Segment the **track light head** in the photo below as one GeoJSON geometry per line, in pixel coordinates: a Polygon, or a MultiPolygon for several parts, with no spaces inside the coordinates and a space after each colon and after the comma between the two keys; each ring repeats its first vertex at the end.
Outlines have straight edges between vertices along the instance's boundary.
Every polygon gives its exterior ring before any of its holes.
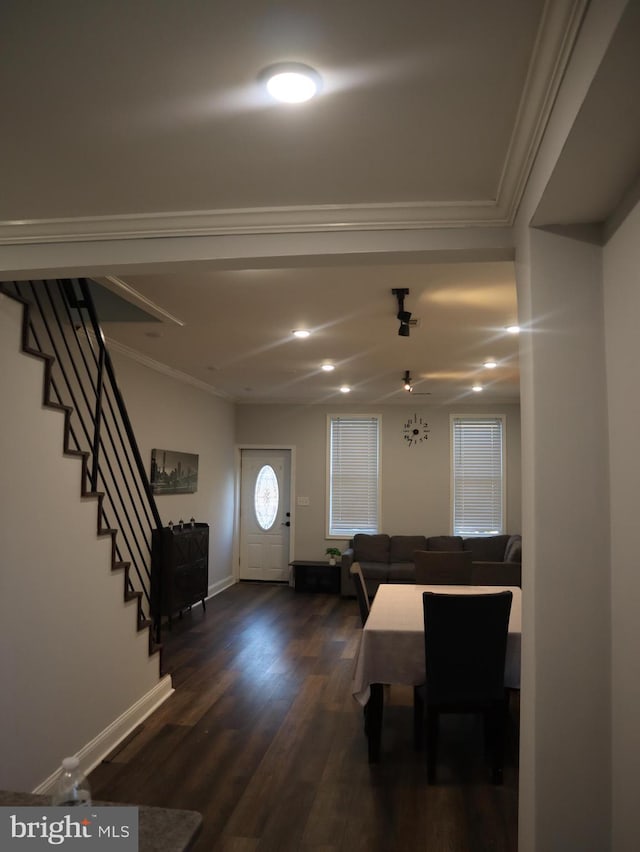
{"type": "Polygon", "coordinates": [[[409,393],[413,392],[413,388],[411,375],[408,369],[403,376],[403,389],[409,393]]]}
{"type": "Polygon", "coordinates": [[[397,297],[398,306],[397,319],[400,319],[400,326],[398,331],[398,335],[404,337],[408,337],[410,333],[409,321],[411,317],[411,313],[404,310],[404,297],[409,294],[409,288],[393,288],[392,293],[397,297]]]}

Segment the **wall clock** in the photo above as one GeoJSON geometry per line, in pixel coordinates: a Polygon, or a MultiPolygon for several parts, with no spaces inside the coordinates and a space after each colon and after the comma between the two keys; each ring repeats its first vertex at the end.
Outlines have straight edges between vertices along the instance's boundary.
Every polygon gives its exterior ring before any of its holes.
{"type": "Polygon", "coordinates": [[[428,422],[421,417],[415,414],[403,424],[403,437],[409,446],[415,446],[427,440],[429,435],[430,430],[428,427],[428,422]]]}

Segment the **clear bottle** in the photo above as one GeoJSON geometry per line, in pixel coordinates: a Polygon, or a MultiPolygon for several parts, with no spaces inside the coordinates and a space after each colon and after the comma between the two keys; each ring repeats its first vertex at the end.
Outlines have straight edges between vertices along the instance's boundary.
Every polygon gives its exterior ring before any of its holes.
{"type": "Polygon", "coordinates": [[[64,807],[75,806],[91,806],[92,802],[89,783],[79,767],[79,759],[75,757],[66,757],[62,762],[62,770],[52,797],[52,805],[64,807]]]}

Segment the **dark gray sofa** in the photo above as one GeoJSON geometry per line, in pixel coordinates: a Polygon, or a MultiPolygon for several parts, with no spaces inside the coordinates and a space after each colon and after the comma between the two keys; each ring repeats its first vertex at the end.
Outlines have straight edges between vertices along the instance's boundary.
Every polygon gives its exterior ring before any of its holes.
{"type": "Polygon", "coordinates": [[[369,595],[373,596],[380,583],[415,583],[415,572],[413,553],[417,550],[456,551],[469,551],[472,555],[472,585],[521,585],[521,536],[508,534],[484,537],[436,536],[414,536],[378,534],[374,535],[357,534],[342,555],[341,570],[341,595],[354,597],[355,593],[349,567],[356,561],[360,563],[369,595]]]}

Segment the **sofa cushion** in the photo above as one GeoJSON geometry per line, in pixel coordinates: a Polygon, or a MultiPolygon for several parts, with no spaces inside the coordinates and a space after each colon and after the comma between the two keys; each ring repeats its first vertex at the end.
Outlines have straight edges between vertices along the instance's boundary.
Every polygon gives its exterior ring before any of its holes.
{"type": "Polygon", "coordinates": [[[411,582],[415,583],[415,566],[413,562],[403,561],[401,562],[393,562],[389,565],[388,576],[389,582],[411,582]]]}
{"type": "Polygon", "coordinates": [[[386,562],[380,562],[376,561],[370,562],[365,561],[359,563],[364,577],[365,579],[374,580],[381,582],[387,582],[389,571],[389,564],[386,562]]]}
{"type": "Polygon", "coordinates": [[[522,539],[521,535],[511,535],[508,541],[505,549],[504,560],[506,562],[513,562],[522,563],[522,539]]]}
{"type": "Polygon", "coordinates": [[[390,540],[388,535],[384,534],[368,535],[370,534],[356,534],[353,539],[354,559],[360,563],[367,562],[389,562],[389,554],[390,540]]]}
{"type": "Polygon", "coordinates": [[[389,562],[394,563],[399,563],[406,562],[413,563],[413,554],[415,550],[422,550],[426,549],[426,536],[410,536],[396,535],[391,537],[390,544],[389,562]]]}
{"type": "Polygon", "coordinates": [[[504,561],[505,547],[510,536],[506,535],[496,535],[494,536],[483,536],[471,537],[464,539],[464,550],[472,552],[473,561],[488,561],[499,562],[504,561]]]}
{"type": "Polygon", "coordinates": [[[443,536],[432,536],[427,539],[427,550],[442,551],[455,552],[463,550],[463,538],[458,536],[441,535],[443,536]]]}

